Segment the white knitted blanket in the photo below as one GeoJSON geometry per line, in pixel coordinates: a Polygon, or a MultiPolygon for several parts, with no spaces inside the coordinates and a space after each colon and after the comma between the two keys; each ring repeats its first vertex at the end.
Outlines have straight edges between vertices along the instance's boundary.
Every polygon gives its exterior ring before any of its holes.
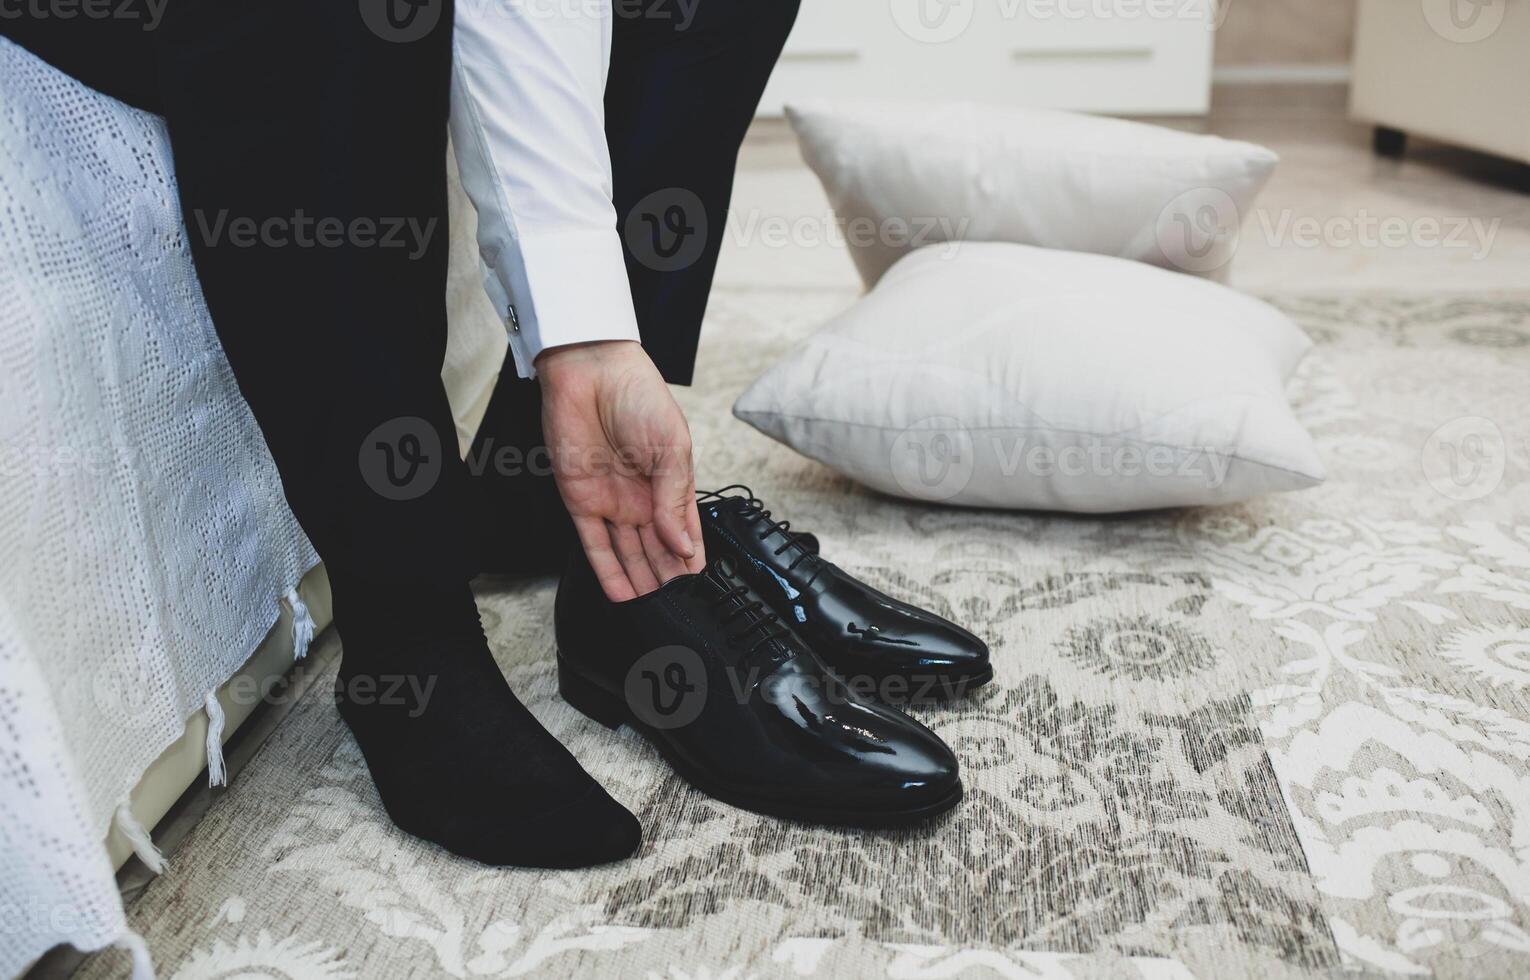
{"type": "Polygon", "coordinates": [[[43,951],[63,941],[85,950],[131,940],[103,841],[117,808],[151,762],[183,732],[185,722],[252,652],[278,617],[280,599],[318,559],[285,504],[273,464],[216,340],[186,248],[163,122],[91,91],[0,39],[0,924],[0,976],[12,976],[43,951]]]}

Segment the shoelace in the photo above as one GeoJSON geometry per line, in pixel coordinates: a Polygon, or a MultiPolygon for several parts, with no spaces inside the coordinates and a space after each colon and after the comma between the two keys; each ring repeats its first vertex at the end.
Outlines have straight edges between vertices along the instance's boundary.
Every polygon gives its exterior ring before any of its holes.
{"type": "Polygon", "coordinates": [[[762,646],[787,635],[787,630],[780,624],[778,615],[764,606],[762,599],[748,599],[749,588],[736,580],[735,570],[727,558],[720,558],[711,565],[713,581],[722,588],[714,598],[718,604],[725,607],[724,624],[732,623],[741,618],[746,620],[743,630],[728,636],[729,643],[740,643],[748,639],[751,633],[759,633],[749,651],[752,657],[762,646]]]}
{"type": "Polygon", "coordinates": [[[784,542],[771,553],[778,557],[789,549],[795,548],[797,553],[788,564],[788,570],[795,570],[800,563],[820,560],[801,540],[806,534],[790,531],[790,521],[775,521],[761,499],[756,497],[747,485],[736,484],[698,494],[698,502],[726,498],[730,491],[741,491],[745,500],[739,512],[753,524],[763,521],[767,527],[759,536],[761,541],[765,541],[775,534],[780,534],[784,542]]]}

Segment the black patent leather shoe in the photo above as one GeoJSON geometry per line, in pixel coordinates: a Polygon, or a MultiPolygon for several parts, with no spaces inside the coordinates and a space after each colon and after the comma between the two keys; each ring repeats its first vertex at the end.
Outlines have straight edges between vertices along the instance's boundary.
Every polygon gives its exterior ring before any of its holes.
{"type": "Polygon", "coordinates": [[[991,680],[993,673],[987,644],[971,632],[936,615],[889,596],[860,581],[820,556],[815,536],[790,530],[789,522],[775,520],[746,486],[733,486],[697,495],[707,557],[729,557],[743,577],[834,671],[855,688],[890,703],[929,703],[956,697],[991,680]]]}
{"type": "Polygon", "coordinates": [[[560,693],[574,708],[611,729],[626,724],[647,738],[690,785],[725,803],[764,814],[815,823],[862,826],[903,825],[945,812],[959,801],[963,791],[954,754],[934,733],[895,709],[856,694],[843,684],[723,561],[713,561],[703,573],[675,578],[651,594],[616,604],[607,599],[580,553],[560,583],[555,607],[560,693]]]}

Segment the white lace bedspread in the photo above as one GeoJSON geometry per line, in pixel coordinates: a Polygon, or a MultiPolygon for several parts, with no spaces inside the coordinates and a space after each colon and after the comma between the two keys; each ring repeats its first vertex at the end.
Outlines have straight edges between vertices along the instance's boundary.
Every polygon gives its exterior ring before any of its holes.
{"type": "Polygon", "coordinates": [[[104,842],[115,808],[209,694],[248,657],[277,618],[279,600],[317,558],[285,504],[273,465],[216,340],[186,248],[162,121],[96,94],[0,39],[0,976],[10,977],[48,948],[63,941],[88,951],[126,938],[126,924],[104,842]]]}

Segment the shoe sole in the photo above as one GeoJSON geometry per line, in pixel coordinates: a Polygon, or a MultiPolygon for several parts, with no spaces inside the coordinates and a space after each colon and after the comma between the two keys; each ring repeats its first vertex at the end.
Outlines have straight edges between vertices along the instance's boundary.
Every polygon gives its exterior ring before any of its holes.
{"type": "Polygon", "coordinates": [[[908,697],[896,698],[878,696],[883,703],[895,706],[907,705],[921,707],[935,706],[961,699],[974,690],[990,682],[994,676],[993,666],[989,665],[974,674],[931,677],[927,683],[910,680],[907,686],[911,693],[908,697]]]}
{"type": "Polygon", "coordinates": [[[614,731],[625,724],[647,740],[679,776],[695,789],[720,802],[763,815],[812,824],[869,828],[905,826],[929,820],[954,808],[963,798],[964,788],[959,782],[952,792],[935,801],[918,807],[899,810],[862,811],[804,806],[757,799],[721,788],[674,756],[666,742],[635,717],[623,700],[607,692],[569,667],[560,652],[558,658],[559,692],[563,700],[590,719],[614,731]]]}

